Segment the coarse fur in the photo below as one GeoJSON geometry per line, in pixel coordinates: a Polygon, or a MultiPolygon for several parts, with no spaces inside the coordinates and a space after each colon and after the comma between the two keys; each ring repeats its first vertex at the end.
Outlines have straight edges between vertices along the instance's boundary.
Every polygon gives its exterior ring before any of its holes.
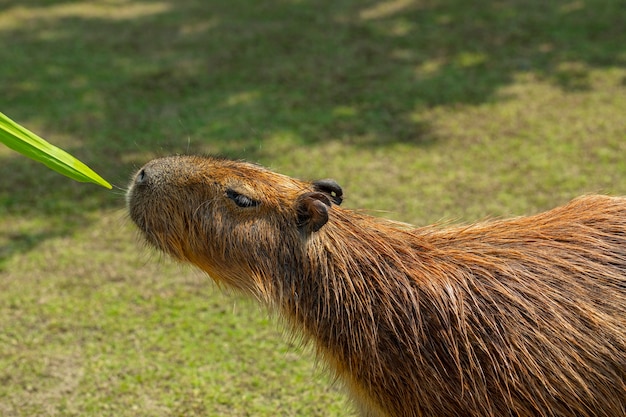
{"type": "Polygon", "coordinates": [[[626,416],[626,197],[584,196],[564,206],[533,216],[487,222],[466,226],[414,228],[341,208],[342,189],[331,180],[309,182],[297,180],[249,163],[209,157],[179,156],[153,160],[135,175],[127,195],[130,215],[149,242],[176,258],[197,265],[217,281],[252,295],[283,317],[294,332],[313,342],[319,355],[347,386],[363,416],[514,417],[626,416]]]}

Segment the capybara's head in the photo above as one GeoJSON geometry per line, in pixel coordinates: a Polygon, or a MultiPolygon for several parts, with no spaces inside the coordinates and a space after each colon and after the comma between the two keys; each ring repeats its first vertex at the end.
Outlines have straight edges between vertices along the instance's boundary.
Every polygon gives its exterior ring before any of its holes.
{"type": "Polygon", "coordinates": [[[127,201],[131,218],[143,233],[148,242],[179,260],[188,261],[207,271],[215,280],[258,295],[259,291],[263,292],[263,271],[275,269],[276,265],[260,263],[282,262],[296,253],[308,236],[317,232],[327,223],[333,206],[342,203],[342,190],[333,180],[305,182],[272,172],[255,164],[212,157],[174,156],[154,160],[148,163],[135,174],[129,187],[127,201]]]}

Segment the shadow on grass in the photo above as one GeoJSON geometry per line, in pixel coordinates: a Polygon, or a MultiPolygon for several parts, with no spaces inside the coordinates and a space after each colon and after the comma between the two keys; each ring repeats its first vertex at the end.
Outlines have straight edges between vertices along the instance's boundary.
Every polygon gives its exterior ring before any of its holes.
{"type": "MultiPolygon", "coordinates": [[[[473,3],[460,0],[403,0],[354,2],[345,0],[252,2],[241,0],[95,1],[25,0],[18,3],[0,0],[0,41],[9,47],[0,49],[3,112],[80,157],[111,182],[123,187],[132,170],[155,154],[210,152],[251,159],[271,159],[273,150],[263,145],[266,140],[282,140],[293,146],[314,146],[325,141],[343,141],[355,146],[385,146],[400,142],[427,147],[440,141],[420,115],[424,110],[441,106],[474,105],[501,99],[496,93],[521,72],[531,72],[568,91],[588,89],[591,69],[626,65],[626,9],[618,0],[508,0],[473,3]]],[[[42,168],[23,170],[20,157],[0,158],[0,198],[6,210],[31,215],[55,215],[70,220],[96,208],[121,207],[124,198],[105,193],[97,187],[71,184],[42,168]]]]}

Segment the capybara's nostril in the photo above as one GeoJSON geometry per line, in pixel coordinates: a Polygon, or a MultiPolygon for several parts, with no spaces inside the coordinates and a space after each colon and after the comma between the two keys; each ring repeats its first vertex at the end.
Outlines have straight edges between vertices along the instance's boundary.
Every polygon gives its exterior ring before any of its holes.
{"type": "Polygon", "coordinates": [[[145,168],[142,168],[137,174],[135,178],[135,182],[137,185],[141,185],[147,182],[148,178],[148,176],[147,172],[145,168]]]}

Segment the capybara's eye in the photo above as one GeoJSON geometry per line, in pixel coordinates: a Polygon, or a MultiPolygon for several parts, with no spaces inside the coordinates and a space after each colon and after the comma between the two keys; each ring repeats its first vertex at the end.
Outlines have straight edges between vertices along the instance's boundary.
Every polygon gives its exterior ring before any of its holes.
{"type": "Polygon", "coordinates": [[[259,205],[259,202],[255,200],[232,189],[228,189],[226,192],[227,196],[237,204],[237,206],[244,208],[254,207],[259,205]]]}

